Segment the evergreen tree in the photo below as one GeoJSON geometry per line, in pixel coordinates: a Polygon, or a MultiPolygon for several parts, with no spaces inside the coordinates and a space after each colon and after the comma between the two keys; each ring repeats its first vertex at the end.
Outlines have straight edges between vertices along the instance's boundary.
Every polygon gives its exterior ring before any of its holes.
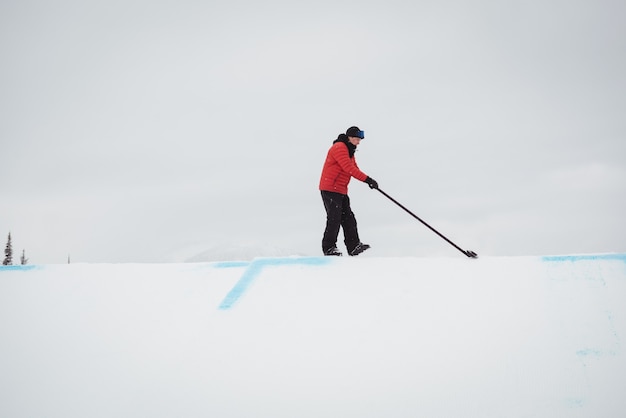
{"type": "Polygon", "coordinates": [[[5,250],[5,257],[3,263],[3,265],[12,265],[12,256],[13,252],[12,249],[11,234],[9,231],[8,238],[8,239],[5,250]]]}
{"type": "Polygon", "coordinates": [[[25,251],[24,248],[20,259],[21,266],[22,265],[26,265],[28,262],[28,258],[25,257],[25,251]]]}

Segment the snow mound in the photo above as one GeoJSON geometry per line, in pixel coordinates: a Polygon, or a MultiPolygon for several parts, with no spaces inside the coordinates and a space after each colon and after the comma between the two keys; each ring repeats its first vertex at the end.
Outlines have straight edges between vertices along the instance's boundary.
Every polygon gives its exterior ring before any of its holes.
{"type": "MultiPolygon", "coordinates": [[[[83,417],[99,416],[116,417],[357,417],[361,418],[466,417],[587,417],[620,418],[626,415],[626,355],[626,254],[602,254],[569,256],[453,258],[257,257],[259,248],[236,247],[236,259],[254,256],[253,260],[160,264],[84,264],[0,267],[0,417],[83,417]]],[[[228,252],[207,251],[205,258],[226,258],[228,252]]]]}

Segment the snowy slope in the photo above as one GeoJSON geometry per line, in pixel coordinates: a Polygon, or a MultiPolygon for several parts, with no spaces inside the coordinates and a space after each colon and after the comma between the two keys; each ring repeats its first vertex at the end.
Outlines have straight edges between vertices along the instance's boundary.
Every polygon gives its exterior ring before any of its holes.
{"type": "Polygon", "coordinates": [[[3,267],[0,271],[0,414],[4,417],[512,417],[626,417],[626,353],[626,254],[606,254],[556,257],[437,258],[333,258],[311,257],[259,258],[252,261],[176,264],[87,264],[3,267]]]}

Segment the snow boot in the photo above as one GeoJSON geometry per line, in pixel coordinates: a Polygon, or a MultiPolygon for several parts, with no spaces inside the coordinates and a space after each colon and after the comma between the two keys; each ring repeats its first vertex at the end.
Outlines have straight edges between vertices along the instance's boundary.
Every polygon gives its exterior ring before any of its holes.
{"type": "Polygon", "coordinates": [[[353,250],[349,252],[350,256],[355,256],[361,253],[370,248],[370,245],[361,243],[359,243],[353,250]]]}
{"type": "Polygon", "coordinates": [[[325,251],[324,255],[327,256],[342,256],[342,253],[338,250],[336,246],[335,246],[325,251]]]}

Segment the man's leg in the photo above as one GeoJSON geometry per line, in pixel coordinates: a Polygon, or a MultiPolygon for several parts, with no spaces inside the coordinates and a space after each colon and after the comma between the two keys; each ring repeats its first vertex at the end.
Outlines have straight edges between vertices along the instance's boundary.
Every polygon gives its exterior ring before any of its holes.
{"type": "Polygon", "coordinates": [[[341,224],[344,234],[344,242],[349,254],[353,251],[360,242],[357,225],[357,222],[354,214],[351,209],[349,196],[345,195],[342,203],[341,224]]]}
{"type": "Polygon", "coordinates": [[[327,216],[326,228],[325,229],[322,241],[322,249],[325,255],[330,248],[336,247],[336,243],[342,221],[342,208],[344,195],[337,193],[326,191],[321,191],[321,194],[327,216]]]}

